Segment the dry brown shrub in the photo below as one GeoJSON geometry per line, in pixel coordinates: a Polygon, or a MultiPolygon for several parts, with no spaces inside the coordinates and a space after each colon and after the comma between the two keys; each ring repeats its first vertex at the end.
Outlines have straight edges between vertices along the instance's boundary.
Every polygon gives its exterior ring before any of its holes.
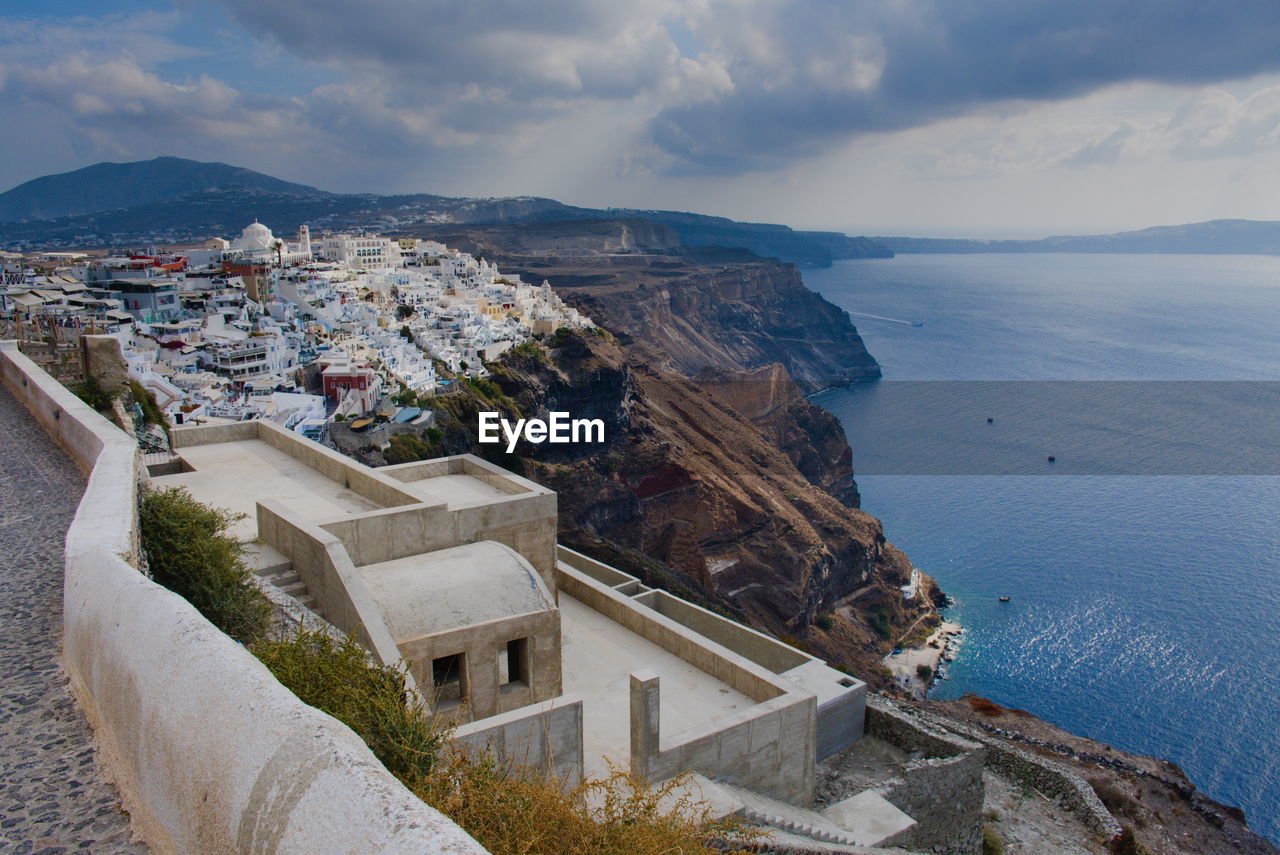
{"type": "Polygon", "coordinates": [[[503,767],[488,756],[453,748],[440,758],[431,777],[414,789],[423,800],[451,818],[494,855],[717,855],[727,851],[723,844],[742,847],[763,836],[735,818],[713,819],[707,806],[687,795],[684,776],[651,788],[624,771],[614,770],[608,778],[587,781],[576,787],[566,787],[549,776],[524,767],[503,767]]]}
{"type": "Polygon", "coordinates": [[[980,714],[993,717],[1001,715],[1004,711],[1004,708],[993,702],[988,699],[976,696],[970,696],[967,700],[972,710],[980,714]]]}

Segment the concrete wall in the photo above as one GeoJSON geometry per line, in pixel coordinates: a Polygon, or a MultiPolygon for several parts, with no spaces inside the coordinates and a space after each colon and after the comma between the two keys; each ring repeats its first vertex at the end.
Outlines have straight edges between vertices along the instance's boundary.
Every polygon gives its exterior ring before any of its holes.
{"type": "Polygon", "coordinates": [[[445,505],[416,504],[409,507],[399,507],[351,515],[331,521],[320,522],[319,527],[339,539],[356,566],[365,566],[459,545],[450,513],[445,505]]]}
{"type": "Polygon", "coordinates": [[[663,591],[644,588],[635,577],[604,564],[566,547],[558,546],[559,561],[582,574],[622,593],[630,595],[644,590],[636,600],[662,615],[776,674],[781,673],[813,661],[814,657],[769,636],[663,591]]]}
{"type": "Polygon", "coordinates": [[[631,773],[652,782],[669,779],[687,771],[696,771],[715,779],[738,785],[794,804],[808,805],[813,802],[815,778],[815,702],[813,696],[797,692],[781,696],[663,739],[660,728],[660,678],[649,671],[630,675],[631,753],[631,773]]]}
{"type": "Polygon", "coordinates": [[[584,779],[582,739],[583,717],[582,700],[574,697],[563,696],[553,701],[513,710],[483,721],[459,726],[454,732],[454,741],[478,750],[487,750],[501,763],[547,771],[552,774],[567,787],[577,786],[584,779]]]}
{"type": "Polygon", "coordinates": [[[832,700],[818,706],[816,714],[817,742],[817,759],[822,760],[848,747],[861,738],[865,730],[865,708],[867,693],[866,685],[859,682],[853,689],[832,700]]]}
{"type": "Polygon", "coordinates": [[[225,442],[259,439],[286,453],[308,467],[383,507],[391,507],[420,504],[421,500],[401,487],[399,482],[296,433],[267,420],[255,420],[221,425],[184,426],[171,429],[172,445],[175,451],[185,447],[225,442]]]}
{"type": "Polygon", "coordinates": [[[888,801],[916,820],[916,825],[881,843],[949,855],[976,855],[981,851],[984,790],[982,775],[987,752],[981,744],[959,737],[945,729],[935,727],[884,699],[870,698],[866,708],[867,733],[892,744],[917,756],[906,764],[897,776],[877,788],[888,801]]]}
{"type": "Polygon", "coordinates": [[[363,566],[445,548],[488,540],[502,543],[524,556],[537,571],[553,595],[556,590],[555,559],[557,516],[555,494],[529,494],[459,507],[417,503],[408,507],[398,507],[352,515],[321,523],[321,527],[340,538],[355,564],[363,566]]]}
{"type": "Polygon", "coordinates": [[[136,556],[136,445],[40,370],[9,341],[0,343],[0,369],[6,386],[89,475],[87,489],[66,538],[63,661],[72,689],[95,731],[99,759],[119,789],[135,828],[155,853],[270,853],[297,855],[332,852],[484,854],[484,850],[446,818],[416,798],[388,773],[350,728],[297,700],[245,649],[212,626],[182,598],[147,579],[130,562],[136,556]]]}
{"type": "Polygon", "coordinates": [[[558,569],[561,590],[637,634],[703,671],[711,675],[758,702],[764,702],[795,691],[795,687],[778,676],[716,643],[703,638],[681,625],[634,601],[630,597],[599,585],[585,575],[561,563],[558,569]]]}
{"type": "Polygon", "coordinates": [[[434,659],[463,652],[467,694],[466,703],[451,714],[456,720],[469,721],[506,712],[559,696],[562,690],[561,649],[561,625],[559,611],[549,609],[543,612],[514,616],[461,628],[399,643],[399,651],[410,664],[411,673],[425,693],[433,685],[432,664],[434,659]],[[510,684],[499,686],[499,652],[504,649],[507,642],[519,638],[527,639],[528,651],[529,680],[525,685],[510,684]]]}
{"type": "Polygon", "coordinates": [[[259,535],[265,543],[289,558],[303,583],[314,597],[316,605],[330,623],[361,641],[383,664],[396,665],[400,660],[400,652],[385,624],[380,609],[357,572],[341,541],[332,534],[310,523],[277,501],[256,502],[259,535]]]}
{"type": "MultiPolygon", "coordinates": [[[[487,540],[503,543],[520,553],[532,564],[554,596],[556,590],[556,535],[558,523],[557,497],[554,492],[472,455],[459,456],[381,467],[377,472],[402,483],[447,475],[469,475],[506,494],[504,498],[494,498],[448,506],[448,522],[436,522],[439,531],[428,539],[441,541],[440,548],[487,540]]],[[[363,557],[366,546],[362,544],[356,548],[363,557]]]]}

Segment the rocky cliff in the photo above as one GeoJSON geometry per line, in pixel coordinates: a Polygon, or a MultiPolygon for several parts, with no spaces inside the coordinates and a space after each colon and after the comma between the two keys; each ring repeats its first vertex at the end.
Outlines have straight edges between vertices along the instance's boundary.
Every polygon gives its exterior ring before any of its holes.
{"type": "Polygon", "coordinates": [[[733,371],[752,370],[778,362],[804,392],[880,377],[880,369],[866,349],[848,315],[805,286],[796,267],[770,259],[749,258],[721,264],[716,259],[671,256],[642,266],[583,264],[564,259],[534,260],[527,257],[500,256],[499,260],[531,280],[549,278],[558,293],[619,336],[624,344],[634,341],[648,345],[664,365],[689,376],[705,368],[733,371]]]}
{"type": "MultiPolygon", "coordinates": [[[[491,365],[492,377],[436,401],[442,436],[438,444],[421,449],[424,456],[473,450],[527,475],[559,492],[561,541],[667,589],[801,645],[877,684],[884,679],[878,661],[891,644],[918,623],[933,620],[936,589],[927,581],[924,596],[906,601],[900,590],[911,574],[908,559],[885,540],[879,521],[857,509],[846,445],[835,421],[806,401],[779,365],[744,373],[719,370],[691,378],[669,369],[647,344],[589,332],[520,347],[491,365]],[[475,444],[476,411],[493,408],[528,417],[556,410],[605,421],[607,442],[599,445],[524,445],[518,458],[508,458],[496,446],[475,444]]],[[[356,453],[375,465],[384,453],[371,446],[356,453]]]]}

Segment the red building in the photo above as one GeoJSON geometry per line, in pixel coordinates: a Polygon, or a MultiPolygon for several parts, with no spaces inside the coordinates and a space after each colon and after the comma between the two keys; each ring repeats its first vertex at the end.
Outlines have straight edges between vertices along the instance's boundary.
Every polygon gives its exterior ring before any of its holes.
{"type": "Polygon", "coordinates": [[[367,402],[360,409],[368,409],[372,407],[372,399],[377,390],[376,375],[368,363],[345,360],[327,366],[322,373],[322,393],[328,399],[338,404],[349,390],[357,390],[367,402]]]}

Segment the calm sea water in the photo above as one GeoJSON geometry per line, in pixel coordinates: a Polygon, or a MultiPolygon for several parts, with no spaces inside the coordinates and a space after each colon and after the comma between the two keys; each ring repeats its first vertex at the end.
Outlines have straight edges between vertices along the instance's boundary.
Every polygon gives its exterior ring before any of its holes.
{"type": "MultiPolygon", "coordinates": [[[[944,698],[975,692],[1122,748],[1167,758],[1182,766],[1202,791],[1245,810],[1255,831],[1280,842],[1280,477],[1273,475],[1032,475],[858,475],[864,508],[883,519],[887,535],[956,599],[950,614],[970,631],[959,657],[934,693],[944,698]]],[[[841,262],[831,269],[804,273],[807,284],[846,310],[923,323],[922,327],[853,317],[888,380],[1050,380],[1199,381],[1280,380],[1280,259],[1249,256],[1054,255],[932,255],[841,262]]],[[[867,394],[837,389],[814,398],[846,423],[858,468],[858,447],[893,443],[894,426],[876,414],[867,394]]],[[[1179,423],[1177,402],[1147,412],[1146,431],[1179,423]]],[[[934,387],[963,397],[966,383],[934,387]]]]}

